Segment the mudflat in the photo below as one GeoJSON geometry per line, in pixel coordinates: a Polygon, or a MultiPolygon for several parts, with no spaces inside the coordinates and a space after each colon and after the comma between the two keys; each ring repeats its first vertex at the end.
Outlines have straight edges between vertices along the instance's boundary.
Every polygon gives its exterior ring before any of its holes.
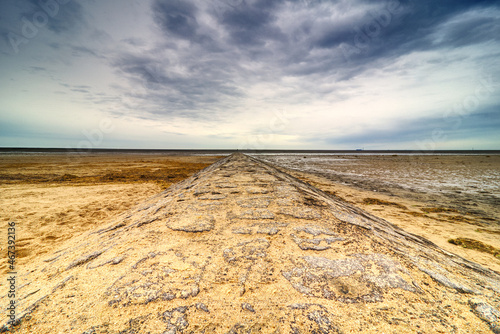
{"type": "MultiPolygon", "coordinates": [[[[500,157],[496,155],[427,155],[415,156],[393,155],[277,155],[259,156],[311,185],[393,223],[409,232],[425,237],[445,249],[500,273],[500,157]]],[[[56,246],[86,231],[109,222],[111,218],[217,161],[221,156],[199,156],[131,154],[91,154],[74,156],[62,154],[20,155],[1,154],[0,159],[0,185],[2,205],[0,209],[0,236],[4,241],[8,221],[16,221],[18,237],[18,262],[21,267],[34,259],[53,250],[56,246]]],[[[6,273],[6,262],[1,262],[0,271],[6,273]]]]}
{"type": "Polygon", "coordinates": [[[291,155],[281,154],[261,156],[264,160],[282,168],[292,175],[324,191],[371,213],[385,219],[409,232],[422,236],[444,249],[496,271],[500,273],[500,155],[399,155],[395,154],[375,155],[366,154],[336,155],[291,155]]]}

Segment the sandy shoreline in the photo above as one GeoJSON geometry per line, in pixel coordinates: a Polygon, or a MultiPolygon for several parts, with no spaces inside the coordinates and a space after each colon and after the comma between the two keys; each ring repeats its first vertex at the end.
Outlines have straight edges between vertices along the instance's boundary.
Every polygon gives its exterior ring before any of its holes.
{"type": "MultiPolygon", "coordinates": [[[[215,156],[175,156],[115,155],[90,155],[76,159],[61,155],[38,155],[32,156],[0,155],[0,178],[3,204],[0,210],[0,238],[5,239],[6,224],[10,221],[16,221],[18,227],[19,266],[27,264],[33,259],[50,251],[62,243],[85,231],[106,223],[114,216],[128,209],[219,159],[215,156]]],[[[474,194],[452,197],[432,192],[416,192],[396,186],[390,182],[394,174],[358,177],[354,176],[356,165],[350,165],[351,175],[321,173],[317,171],[294,171],[292,174],[328,193],[335,195],[395,224],[408,231],[425,237],[447,250],[494,270],[500,273],[500,260],[490,254],[454,245],[447,242],[451,238],[468,237],[500,249],[498,215],[494,202],[488,201],[488,193],[474,201],[474,194]]],[[[416,171],[423,166],[434,169],[431,173],[446,173],[448,168],[459,161],[465,161],[471,174],[467,176],[473,181],[475,173],[484,172],[486,159],[490,168],[498,170],[499,158],[495,156],[481,159],[442,158],[438,164],[434,156],[418,157],[416,171]]],[[[376,156],[365,156],[363,162],[372,169],[382,171],[406,166],[400,161],[395,163],[396,157],[382,159],[376,156]]],[[[6,265],[2,262],[0,271],[5,273],[6,265]]],[[[399,183],[405,179],[399,176],[399,183]]],[[[335,166],[341,172],[341,166],[335,166]]]]}
{"type": "MultiPolygon", "coordinates": [[[[22,267],[34,259],[49,252],[68,240],[88,230],[107,223],[115,216],[191,175],[215,162],[219,157],[128,155],[90,155],[75,157],[50,155],[0,155],[0,185],[2,204],[0,211],[0,240],[7,240],[7,225],[9,221],[15,221],[17,226],[17,255],[18,265],[22,267]]],[[[0,261],[0,272],[6,273],[7,261],[0,261]]],[[[1,252],[2,260],[7,258],[6,250],[3,242],[1,252]]]]}
{"type": "Polygon", "coordinates": [[[496,271],[500,273],[500,256],[458,246],[449,242],[450,239],[468,238],[500,250],[500,191],[498,185],[500,178],[500,155],[484,156],[401,156],[396,155],[372,156],[352,156],[332,156],[327,160],[310,156],[291,159],[281,157],[268,157],[268,161],[289,168],[287,172],[330,194],[334,195],[394,224],[412,233],[425,237],[444,249],[496,271]]]}

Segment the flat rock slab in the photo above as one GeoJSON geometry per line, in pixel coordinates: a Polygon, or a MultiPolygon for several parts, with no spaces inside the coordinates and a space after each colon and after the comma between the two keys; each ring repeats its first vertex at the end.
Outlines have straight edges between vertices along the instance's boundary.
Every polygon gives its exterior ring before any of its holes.
{"type": "Polygon", "coordinates": [[[241,213],[238,217],[242,219],[251,219],[255,220],[260,219],[271,219],[275,218],[275,215],[270,210],[262,209],[250,209],[252,210],[247,210],[241,213]]]}
{"type": "Polygon", "coordinates": [[[280,213],[284,215],[293,217],[295,218],[311,220],[319,219],[321,218],[321,214],[315,209],[304,207],[299,207],[293,206],[295,207],[287,207],[280,209],[280,213]]]}
{"type": "MultiPolygon", "coordinates": [[[[500,275],[442,250],[425,239],[406,232],[385,221],[326,194],[255,158],[237,153],[227,157],[97,228],[70,240],[60,249],[41,258],[28,268],[20,268],[17,284],[17,317],[12,327],[3,316],[1,331],[11,330],[15,333],[222,333],[499,333],[500,275]]],[[[9,304],[8,291],[1,291],[0,298],[2,305],[9,304]]]]}
{"type": "Polygon", "coordinates": [[[237,201],[238,205],[244,208],[266,208],[270,205],[271,201],[271,198],[259,197],[256,198],[251,198],[237,201]]]}
{"type": "Polygon", "coordinates": [[[212,216],[208,215],[193,215],[195,216],[180,217],[172,218],[167,221],[166,225],[171,229],[176,231],[193,232],[204,232],[209,231],[213,229],[215,225],[215,220],[212,216]]]}

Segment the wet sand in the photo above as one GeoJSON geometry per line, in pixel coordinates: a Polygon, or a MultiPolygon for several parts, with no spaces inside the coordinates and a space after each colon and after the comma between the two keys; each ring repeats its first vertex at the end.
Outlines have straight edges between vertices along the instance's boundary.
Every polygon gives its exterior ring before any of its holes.
{"type": "MultiPolygon", "coordinates": [[[[328,193],[337,196],[395,224],[408,231],[425,237],[447,250],[494,270],[500,273],[500,260],[491,254],[449,243],[449,239],[470,238],[500,249],[500,215],[499,194],[500,156],[427,156],[357,155],[320,157],[312,155],[287,157],[280,156],[258,156],[279,165],[293,169],[292,174],[328,193]]],[[[0,184],[2,205],[0,211],[0,238],[6,240],[6,227],[9,220],[17,223],[18,266],[25,265],[33,259],[49,252],[63,242],[88,230],[108,223],[111,218],[218,160],[221,156],[179,156],[124,154],[104,154],[80,156],[69,156],[62,154],[46,155],[0,155],[0,184]]],[[[0,271],[6,272],[6,263],[1,262],[0,271]]],[[[5,249],[2,249],[2,258],[6,258],[5,249]]]]}
{"type": "Polygon", "coordinates": [[[291,174],[332,195],[336,196],[392,223],[412,233],[425,237],[444,249],[496,271],[500,273],[500,256],[470,248],[465,248],[449,242],[451,239],[468,238],[500,250],[500,156],[496,155],[342,155],[269,155],[260,157],[276,165],[286,167],[291,174]]]}

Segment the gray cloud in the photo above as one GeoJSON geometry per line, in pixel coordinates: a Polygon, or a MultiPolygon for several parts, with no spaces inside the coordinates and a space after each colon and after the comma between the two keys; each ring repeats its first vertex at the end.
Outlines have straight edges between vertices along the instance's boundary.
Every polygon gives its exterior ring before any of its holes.
{"type": "MultiPolygon", "coordinates": [[[[441,145],[445,142],[451,140],[462,140],[486,137],[493,137],[499,138],[498,131],[500,127],[500,113],[497,111],[500,105],[496,105],[498,106],[486,108],[474,114],[447,118],[442,115],[438,115],[434,117],[425,117],[414,120],[405,120],[395,121],[380,128],[369,128],[361,133],[357,134],[342,135],[326,138],[326,142],[330,145],[344,145],[349,144],[359,147],[364,147],[368,148],[372,145],[379,145],[383,143],[389,147],[398,143],[406,143],[407,149],[436,149],[436,145],[441,145]]],[[[310,141],[321,141],[322,138],[311,137],[310,141]]]]}
{"type": "MultiPolygon", "coordinates": [[[[496,83],[500,78],[500,74],[494,65],[499,55],[491,50],[499,44],[500,4],[493,0],[389,0],[376,2],[365,0],[216,0],[153,0],[134,2],[124,0],[122,7],[103,2],[74,0],[59,6],[58,13],[49,19],[44,29],[48,32],[23,55],[32,62],[22,69],[37,77],[49,77],[65,86],[67,95],[80,94],[92,105],[98,106],[108,114],[157,121],[180,119],[204,122],[214,127],[241,114],[246,115],[248,103],[259,108],[289,107],[310,112],[309,106],[357,100],[366,93],[363,89],[371,82],[379,81],[380,72],[389,79],[410,78],[400,90],[423,88],[415,76],[425,77],[428,73],[416,73],[415,62],[397,62],[418,53],[433,53],[433,58],[422,60],[422,68],[435,68],[476,62],[491,73],[496,83]],[[86,85],[92,77],[101,78],[101,73],[77,73],[83,62],[90,70],[97,62],[110,73],[102,74],[107,86],[99,84],[99,89],[86,85]],[[131,8],[145,10],[131,24],[135,28],[123,27],[126,15],[120,13],[131,8]],[[71,66],[76,74],[73,83],[66,79],[64,66],[71,66]]],[[[323,138],[326,144],[360,143],[370,140],[389,143],[395,140],[411,141],[439,125],[439,117],[429,117],[430,111],[424,106],[422,117],[414,116],[417,121],[405,123],[404,117],[394,117],[383,132],[368,125],[363,134],[323,138]]],[[[21,17],[32,18],[41,8],[37,0],[0,1],[1,58],[9,54],[9,32],[21,34],[21,17]]],[[[499,128],[494,111],[478,109],[462,129],[464,133],[480,135],[479,129],[499,128]]],[[[310,140],[308,136],[314,128],[294,135],[310,140]]],[[[488,103],[497,104],[499,97],[492,93],[488,103]]],[[[449,72],[443,83],[450,83],[454,76],[449,72]]],[[[419,104],[418,95],[412,103],[419,104]]],[[[368,110],[372,106],[363,101],[368,110]]]]}
{"type": "Polygon", "coordinates": [[[116,59],[113,65],[118,69],[136,86],[145,88],[145,93],[132,93],[128,96],[154,104],[154,108],[146,110],[153,114],[161,114],[172,115],[179,114],[186,115],[186,111],[191,111],[191,117],[208,116],[211,112],[211,108],[222,99],[241,97],[243,93],[234,83],[229,75],[220,67],[224,66],[217,61],[193,62],[189,67],[189,75],[173,72],[170,68],[170,63],[168,59],[157,59],[153,57],[127,54],[116,59]]]}
{"type": "MultiPolygon", "coordinates": [[[[282,94],[276,92],[275,99],[295,100],[289,94],[307,95],[306,99],[319,99],[336,91],[330,81],[343,82],[374,68],[388,64],[398,57],[418,51],[443,49],[475,44],[497,38],[497,21],[481,9],[499,6],[493,1],[387,1],[374,4],[368,1],[271,1],[257,0],[237,1],[231,4],[221,3],[218,8],[208,7],[200,2],[155,0],[151,3],[154,21],[164,34],[164,40],[169,48],[138,54],[123,51],[113,62],[113,66],[134,84],[146,89],[140,93],[128,93],[129,98],[139,101],[149,101],[147,111],[152,115],[178,115],[189,118],[214,117],[225,112],[234,100],[246,96],[245,91],[254,83],[277,83],[283,76],[302,77],[301,81],[282,94]],[[292,15],[295,10],[305,14],[292,24],[283,24],[283,15],[292,15]],[[210,16],[216,25],[208,26],[202,17],[210,16]],[[357,49],[355,53],[346,55],[345,46],[357,49]],[[173,71],[181,67],[183,72],[173,71]]],[[[350,98],[339,93],[339,100],[350,98]]]]}
{"type": "Polygon", "coordinates": [[[195,5],[188,1],[174,0],[171,1],[167,0],[157,0],[153,2],[153,11],[155,20],[167,33],[171,33],[186,39],[192,39],[197,37],[197,30],[200,28],[196,18],[197,8],[195,5]]]}
{"type": "Polygon", "coordinates": [[[36,13],[42,12],[48,14],[48,21],[47,28],[53,32],[59,34],[73,31],[79,27],[80,25],[85,23],[85,20],[83,12],[83,8],[79,1],[72,0],[66,3],[60,4],[56,2],[57,5],[50,6],[42,6],[41,3],[50,3],[48,2],[41,2],[37,0],[28,0],[32,7],[23,14],[29,18],[33,18],[36,13]]]}
{"type": "Polygon", "coordinates": [[[224,26],[231,37],[231,41],[235,46],[246,45],[256,45],[263,46],[266,41],[271,40],[278,40],[282,43],[286,42],[287,38],[275,24],[276,20],[275,12],[279,9],[279,5],[284,1],[273,1],[259,0],[252,2],[243,2],[238,6],[228,6],[226,11],[224,11],[219,19],[224,26]]]}

